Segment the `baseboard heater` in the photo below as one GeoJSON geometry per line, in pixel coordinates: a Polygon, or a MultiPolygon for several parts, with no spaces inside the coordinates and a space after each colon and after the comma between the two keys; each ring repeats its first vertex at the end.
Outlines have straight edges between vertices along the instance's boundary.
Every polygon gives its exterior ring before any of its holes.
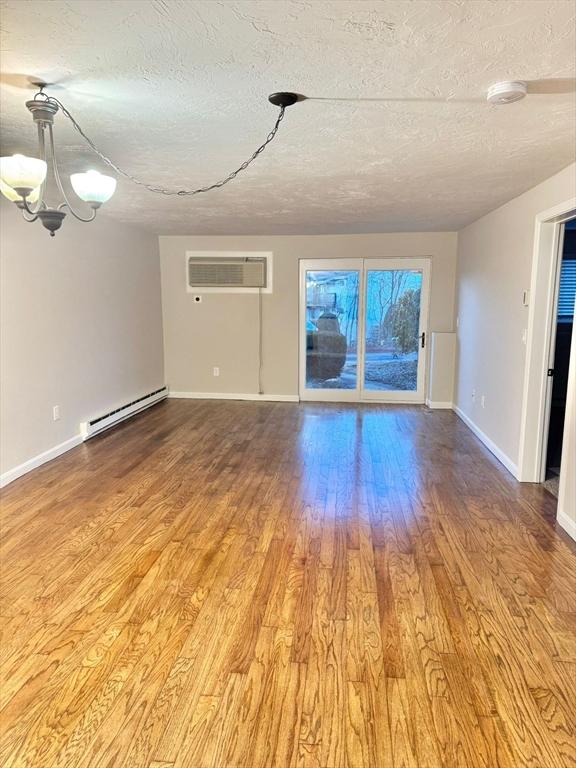
{"type": "Polygon", "coordinates": [[[168,396],[168,390],[166,386],[142,396],[113,410],[89,421],[81,423],[80,431],[84,441],[114,426],[122,421],[151,406],[164,399],[168,396]]]}

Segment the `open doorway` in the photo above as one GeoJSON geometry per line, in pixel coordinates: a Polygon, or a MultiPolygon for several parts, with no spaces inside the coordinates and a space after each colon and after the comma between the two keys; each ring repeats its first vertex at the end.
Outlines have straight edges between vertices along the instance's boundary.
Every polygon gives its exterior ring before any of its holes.
{"type": "Polygon", "coordinates": [[[548,414],[544,485],[553,495],[558,496],[559,481],[568,387],[568,377],[571,347],[573,337],[574,309],[576,290],[576,218],[564,223],[563,243],[559,253],[556,284],[555,314],[551,336],[551,340],[548,397],[549,405],[548,414]]]}

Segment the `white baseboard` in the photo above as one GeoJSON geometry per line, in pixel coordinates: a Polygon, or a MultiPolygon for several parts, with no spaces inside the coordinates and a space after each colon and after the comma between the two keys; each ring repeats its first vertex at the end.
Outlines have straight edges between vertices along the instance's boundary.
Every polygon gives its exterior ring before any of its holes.
{"type": "Polygon", "coordinates": [[[81,444],[83,441],[82,435],[77,435],[61,443],[17,466],[7,471],[0,476],[0,487],[3,487],[27,473],[40,466],[56,458],[62,454],[81,444]]]}
{"type": "Polygon", "coordinates": [[[502,451],[495,444],[458,406],[454,405],[453,410],[488,449],[517,480],[519,477],[519,470],[517,465],[502,451]]]}
{"type": "Polygon", "coordinates": [[[299,397],[295,395],[256,394],[219,393],[212,393],[170,391],[168,397],[175,399],[205,399],[228,400],[262,401],[283,402],[299,402],[299,397]]]}
{"type": "Polygon", "coordinates": [[[559,525],[563,528],[570,537],[576,541],[576,522],[565,513],[563,511],[559,510],[557,514],[557,521],[559,525]]]}
{"type": "Polygon", "coordinates": [[[445,401],[432,401],[427,398],[426,404],[429,408],[434,409],[453,409],[453,403],[448,401],[444,402],[445,401]]]}

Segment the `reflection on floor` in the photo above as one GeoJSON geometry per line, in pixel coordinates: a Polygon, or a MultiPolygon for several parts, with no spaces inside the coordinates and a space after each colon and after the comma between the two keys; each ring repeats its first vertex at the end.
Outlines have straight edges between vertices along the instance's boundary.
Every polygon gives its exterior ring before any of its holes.
{"type": "Polygon", "coordinates": [[[517,483],[453,413],[416,407],[170,400],[79,447],[4,488],[2,512],[2,654],[0,765],[36,768],[294,768],[302,766],[372,768],[562,768],[574,764],[576,590],[574,546],[554,522],[556,501],[538,485],[517,483]]]}

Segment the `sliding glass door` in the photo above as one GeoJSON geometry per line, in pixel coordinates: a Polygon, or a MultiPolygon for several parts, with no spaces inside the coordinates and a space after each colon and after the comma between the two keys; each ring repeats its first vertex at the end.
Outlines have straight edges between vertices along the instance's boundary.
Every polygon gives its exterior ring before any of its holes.
{"type": "Polygon", "coordinates": [[[428,304],[428,260],[383,260],[365,260],[365,314],[363,328],[363,376],[362,394],[365,399],[411,402],[424,402],[425,393],[427,312],[428,304]]]}
{"type": "Polygon", "coordinates": [[[352,260],[301,261],[300,360],[300,397],[306,400],[369,400],[407,402],[423,402],[425,398],[427,316],[429,291],[429,259],[350,259],[352,260]]]}
{"type": "Polygon", "coordinates": [[[301,276],[300,391],[303,398],[313,400],[358,400],[361,381],[358,366],[358,349],[360,337],[362,265],[356,260],[324,260],[317,262],[301,262],[301,276]]]}

